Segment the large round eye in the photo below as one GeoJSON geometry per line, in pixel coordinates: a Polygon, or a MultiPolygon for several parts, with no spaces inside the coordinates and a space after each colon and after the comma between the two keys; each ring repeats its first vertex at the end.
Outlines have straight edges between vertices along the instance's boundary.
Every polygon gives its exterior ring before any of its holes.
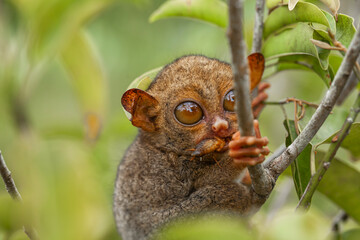
{"type": "Polygon", "coordinates": [[[233,90],[232,90],[228,92],[225,97],[224,100],[223,106],[226,111],[234,112],[235,106],[235,98],[233,90]]]}
{"type": "Polygon", "coordinates": [[[179,104],[175,109],[175,116],[178,121],[184,124],[188,125],[192,125],[200,121],[203,117],[203,112],[201,108],[198,104],[194,102],[188,101],[189,102],[184,102],[179,104]]]}

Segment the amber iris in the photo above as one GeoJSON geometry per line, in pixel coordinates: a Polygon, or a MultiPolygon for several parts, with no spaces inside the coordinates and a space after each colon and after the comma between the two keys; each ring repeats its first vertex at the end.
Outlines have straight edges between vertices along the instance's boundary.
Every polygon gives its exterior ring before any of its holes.
{"type": "Polygon", "coordinates": [[[235,106],[235,98],[233,90],[232,90],[228,92],[225,97],[224,100],[223,106],[226,111],[234,112],[235,106]]]}
{"type": "Polygon", "coordinates": [[[194,102],[189,101],[181,103],[176,107],[175,112],[175,116],[178,121],[186,125],[191,125],[195,124],[200,121],[203,117],[203,112],[201,108],[198,104],[194,102]]]}

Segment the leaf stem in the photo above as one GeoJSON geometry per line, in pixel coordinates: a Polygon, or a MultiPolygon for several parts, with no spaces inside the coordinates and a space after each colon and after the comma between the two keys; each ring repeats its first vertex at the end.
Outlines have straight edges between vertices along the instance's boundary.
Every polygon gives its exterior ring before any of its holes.
{"type": "Polygon", "coordinates": [[[310,206],[312,197],[324,175],[327,170],[330,166],[333,159],[338,149],[345,138],[348,134],[351,126],[360,111],[360,93],[359,93],[355,102],[348,117],[343,124],[342,129],[338,132],[337,137],[337,141],[333,141],[330,145],[328,150],[326,154],[320,163],[318,168],[315,174],[311,178],[297,206],[297,209],[302,209],[307,210],[310,206]]]}

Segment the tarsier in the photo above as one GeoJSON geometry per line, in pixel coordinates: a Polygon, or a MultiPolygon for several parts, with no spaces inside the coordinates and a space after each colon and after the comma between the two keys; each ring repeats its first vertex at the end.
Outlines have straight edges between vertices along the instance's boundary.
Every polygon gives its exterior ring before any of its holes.
{"type": "MultiPolygon", "coordinates": [[[[234,213],[246,216],[256,211],[264,202],[266,198],[255,193],[251,186],[251,179],[245,167],[263,162],[270,149],[266,147],[269,139],[260,136],[258,121],[254,121],[256,137],[242,137],[238,131],[236,116],[234,109],[233,75],[230,64],[218,60],[197,55],[192,55],[179,58],[162,69],[146,91],[138,89],[129,89],[122,97],[123,107],[132,115],[131,123],[140,129],[137,137],[127,151],[119,166],[115,187],[114,202],[114,213],[118,229],[124,240],[134,240],[151,239],[156,231],[171,220],[185,216],[208,212],[234,213]]],[[[252,89],[260,82],[264,67],[264,60],[261,54],[249,55],[249,69],[252,89]]],[[[263,107],[263,102],[267,97],[264,90],[270,85],[263,83],[258,85],[258,95],[252,103],[255,119],[263,107]]]]}

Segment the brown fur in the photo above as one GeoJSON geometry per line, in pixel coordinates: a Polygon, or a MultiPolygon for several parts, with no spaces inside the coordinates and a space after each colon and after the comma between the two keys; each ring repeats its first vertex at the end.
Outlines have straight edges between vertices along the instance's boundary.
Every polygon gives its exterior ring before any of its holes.
{"type": "Polygon", "coordinates": [[[133,143],[129,148],[119,166],[115,187],[114,202],[114,213],[118,229],[124,240],[136,240],[149,239],[156,229],[173,219],[186,215],[214,211],[229,212],[247,215],[253,212],[266,200],[259,196],[248,186],[240,183],[239,179],[244,167],[234,167],[232,160],[226,152],[220,153],[215,152],[191,160],[191,152],[187,149],[192,149],[203,140],[216,137],[211,127],[217,116],[227,120],[230,126],[223,135],[230,136],[237,131],[236,117],[234,113],[226,112],[223,108],[223,99],[227,92],[232,89],[232,72],[229,64],[202,56],[185,56],[166,66],[158,75],[146,92],[158,101],[159,106],[155,107],[150,119],[155,127],[156,131],[145,131],[141,128],[138,135],[133,143]],[[203,108],[204,118],[199,124],[190,127],[180,124],[174,117],[174,110],[176,106],[185,100],[190,100],[196,102],[203,108]]]}

